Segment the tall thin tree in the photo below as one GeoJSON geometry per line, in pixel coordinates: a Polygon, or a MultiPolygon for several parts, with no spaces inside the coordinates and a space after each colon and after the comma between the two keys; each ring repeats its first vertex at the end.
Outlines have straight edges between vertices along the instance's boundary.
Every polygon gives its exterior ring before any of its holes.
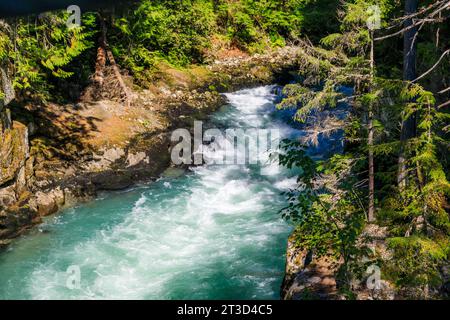
{"type": "MultiPolygon", "coordinates": [[[[371,100],[368,107],[368,145],[369,183],[369,194],[368,217],[368,221],[372,223],[375,219],[375,205],[374,201],[375,195],[374,170],[374,154],[373,150],[374,142],[374,123],[373,104],[371,100]]],[[[370,32],[370,86],[369,90],[372,91],[373,89],[374,75],[374,33],[372,29],[370,32]]]]}
{"type": "MultiPolygon", "coordinates": [[[[416,77],[416,66],[417,42],[415,39],[417,32],[417,26],[414,25],[414,20],[411,16],[417,12],[418,6],[418,0],[405,0],[405,4],[404,9],[406,18],[404,24],[405,33],[404,31],[403,52],[403,81],[413,81],[416,77]]],[[[407,172],[405,148],[404,147],[405,143],[416,135],[416,116],[414,113],[402,121],[400,140],[402,144],[398,161],[399,170],[398,171],[398,184],[401,188],[405,186],[407,182],[407,172]]]]}

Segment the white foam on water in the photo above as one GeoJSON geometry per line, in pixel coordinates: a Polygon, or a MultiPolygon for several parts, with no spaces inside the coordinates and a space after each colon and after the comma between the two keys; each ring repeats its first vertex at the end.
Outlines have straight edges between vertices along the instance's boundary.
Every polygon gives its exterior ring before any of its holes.
{"type": "Polygon", "coordinates": [[[297,177],[291,177],[281,180],[277,181],[274,185],[276,188],[284,191],[288,190],[293,189],[298,186],[297,177]]]}
{"type": "MultiPolygon", "coordinates": [[[[71,247],[56,249],[50,252],[49,261],[34,267],[27,278],[25,292],[34,299],[152,299],[175,298],[224,298],[232,297],[265,298],[277,296],[283,270],[284,240],[291,229],[277,216],[277,210],[283,206],[278,192],[296,184],[293,179],[275,171],[268,178],[245,165],[207,165],[191,168],[188,175],[176,179],[162,178],[154,187],[142,188],[141,194],[122,221],[110,227],[102,229],[88,239],[82,239],[71,247]],[[71,290],[65,286],[67,278],[66,268],[69,264],[79,266],[81,273],[81,289],[71,290]],[[273,248],[274,244],[281,247],[273,248]]],[[[252,127],[275,125],[263,116],[275,99],[271,86],[245,90],[226,95],[230,102],[238,111],[239,121],[252,127]]],[[[276,123],[281,132],[291,132],[287,125],[276,123]]]]}

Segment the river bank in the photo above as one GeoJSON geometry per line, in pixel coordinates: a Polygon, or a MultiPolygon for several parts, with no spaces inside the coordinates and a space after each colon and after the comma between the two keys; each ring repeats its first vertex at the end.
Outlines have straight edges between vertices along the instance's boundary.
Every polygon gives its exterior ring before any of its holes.
{"type": "MultiPolygon", "coordinates": [[[[145,90],[133,86],[132,79],[125,79],[132,90],[133,103],[129,109],[119,102],[108,98],[107,92],[104,99],[93,101],[88,99],[71,105],[48,104],[44,106],[28,105],[20,109],[6,105],[0,110],[2,143],[0,154],[1,163],[0,188],[0,247],[6,247],[12,239],[24,233],[33,226],[42,222],[42,218],[81,202],[92,200],[100,190],[118,190],[127,188],[136,183],[156,179],[170,164],[170,133],[175,128],[190,128],[196,119],[204,119],[225,102],[221,92],[236,90],[240,88],[285,81],[290,71],[298,68],[298,60],[301,53],[296,47],[288,47],[265,54],[242,58],[234,58],[214,62],[211,66],[197,68],[182,72],[174,69],[168,70],[164,79],[145,90]]],[[[6,83],[5,77],[2,81],[3,88],[6,83]]]]}

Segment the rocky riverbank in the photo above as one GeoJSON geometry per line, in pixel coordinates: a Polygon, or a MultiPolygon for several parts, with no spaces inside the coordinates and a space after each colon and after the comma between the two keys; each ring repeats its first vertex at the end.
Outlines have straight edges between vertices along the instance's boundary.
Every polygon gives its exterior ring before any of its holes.
{"type": "Polygon", "coordinates": [[[357,247],[368,249],[367,254],[352,266],[360,271],[353,273],[353,277],[350,281],[350,288],[344,288],[339,282],[339,270],[343,263],[330,256],[317,257],[313,251],[306,250],[295,245],[295,232],[290,236],[287,247],[285,276],[281,288],[281,298],[285,300],[346,300],[350,299],[363,300],[406,300],[420,297],[430,299],[448,299],[449,291],[449,267],[444,267],[439,270],[439,275],[442,279],[443,286],[434,288],[421,286],[413,288],[395,287],[393,279],[387,279],[386,265],[393,257],[393,251],[386,245],[386,240],[389,236],[386,227],[381,227],[375,224],[368,224],[358,239],[357,247]]]}
{"type": "Polygon", "coordinates": [[[15,105],[5,71],[1,84],[4,92],[11,93],[0,107],[0,247],[6,247],[11,240],[42,221],[42,218],[74,204],[92,199],[99,190],[117,190],[129,187],[135,183],[155,179],[170,165],[170,134],[174,128],[190,128],[196,119],[204,119],[225,102],[221,92],[281,81],[297,68],[301,51],[293,46],[261,55],[217,61],[206,67],[197,67],[187,71],[167,70],[164,78],[145,90],[133,86],[133,79],[126,79],[132,93],[132,103],[129,108],[109,97],[107,92],[102,98],[94,100],[85,99],[70,105],[47,104],[43,105],[15,105]]]}
{"type": "MultiPolygon", "coordinates": [[[[295,245],[295,234],[292,234],[288,241],[286,257],[286,268],[281,290],[281,298],[285,300],[346,300],[350,298],[350,292],[345,292],[339,285],[338,272],[343,263],[330,256],[317,257],[313,251],[300,248],[295,245]]],[[[361,300],[394,300],[398,294],[391,283],[382,279],[374,279],[379,283],[372,283],[370,276],[374,277],[374,270],[368,269],[371,272],[362,272],[361,279],[352,279],[351,298],[361,300]]],[[[370,224],[366,229],[360,240],[365,245],[369,245],[373,250],[373,256],[367,257],[367,261],[362,261],[362,265],[367,264],[368,261],[380,261],[376,259],[385,258],[388,253],[384,242],[385,234],[385,230],[370,224]]]]}

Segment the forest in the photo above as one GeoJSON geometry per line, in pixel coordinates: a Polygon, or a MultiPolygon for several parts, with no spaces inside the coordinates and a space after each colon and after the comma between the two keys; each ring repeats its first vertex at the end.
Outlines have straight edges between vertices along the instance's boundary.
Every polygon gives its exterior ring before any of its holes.
{"type": "MultiPolygon", "coordinates": [[[[299,253],[313,257],[317,266],[327,262],[337,285],[331,296],[343,299],[363,299],[361,279],[367,279],[366,268],[375,265],[380,269],[383,289],[393,288],[396,299],[448,299],[450,291],[450,184],[449,180],[450,34],[450,0],[180,0],[141,0],[102,4],[101,8],[81,9],[80,25],[68,25],[72,12],[60,9],[42,13],[0,17],[0,110],[3,132],[9,122],[38,122],[48,105],[59,106],[112,99],[121,108],[133,109],[140,103],[136,96],[164,83],[169,89],[193,91],[194,83],[198,83],[195,93],[217,95],[235,87],[222,75],[216,80],[207,67],[219,62],[260,57],[291,48],[297,51],[294,70],[281,70],[289,75],[289,80],[283,83],[281,99],[276,106],[279,111],[292,111],[292,120],[314,136],[330,137],[337,132],[343,132],[343,151],[318,160],[309,155],[308,146],[318,141],[284,139],[280,159],[285,168],[299,168],[296,187],[283,192],[284,205],[278,214],[294,228],[289,240],[299,253]],[[346,118],[324,117],[343,103],[349,107],[346,118]],[[182,90],[167,74],[190,79],[182,90]]],[[[73,163],[85,156],[85,146],[71,141],[72,136],[58,136],[44,123],[30,143],[35,158],[53,162],[56,158],[73,163]]],[[[0,189],[9,187],[7,156],[0,148],[1,171],[0,189]]],[[[297,299],[316,299],[314,288],[295,295],[297,299]]],[[[0,217],[0,240],[7,237],[8,224],[0,217]]],[[[16,191],[14,204],[31,195],[16,191]]],[[[2,216],[8,215],[7,205],[0,201],[2,216]]],[[[285,277],[285,287],[295,280],[285,277]]],[[[151,120],[135,118],[145,125],[151,120]]],[[[1,135],[5,146],[9,135],[1,135]]]]}

